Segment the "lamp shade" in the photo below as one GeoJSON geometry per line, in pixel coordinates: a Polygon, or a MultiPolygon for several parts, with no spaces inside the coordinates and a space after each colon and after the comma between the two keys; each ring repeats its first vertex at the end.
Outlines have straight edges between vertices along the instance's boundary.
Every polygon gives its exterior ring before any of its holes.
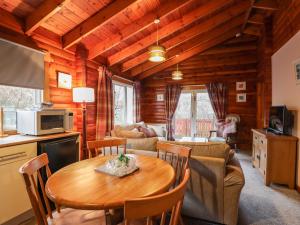
{"type": "Polygon", "coordinates": [[[164,47],[159,45],[154,45],[149,48],[149,61],[154,62],[161,62],[166,60],[166,56],[165,55],[166,51],[164,47]]]}
{"type": "Polygon", "coordinates": [[[77,88],[73,88],[73,102],[83,103],[83,102],[87,103],[90,102],[94,102],[95,100],[94,90],[93,88],[83,87],[75,87],[77,88]]]}
{"type": "Polygon", "coordinates": [[[179,80],[183,79],[183,73],[181,71],[177,70],[175,71],[173,71],[172,74],[172,79],[175,80],[179,80]]]}

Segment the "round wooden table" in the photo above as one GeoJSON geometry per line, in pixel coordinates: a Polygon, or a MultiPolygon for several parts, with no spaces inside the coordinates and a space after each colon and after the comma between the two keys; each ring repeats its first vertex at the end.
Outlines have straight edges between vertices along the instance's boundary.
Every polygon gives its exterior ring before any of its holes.
{"type": "Polygon", "coordinates": [[[136,164],[140,169],[132,174],[121,178],[94,171],[95,168],[104,164],[109,159],[117,156],[103,156],[81,161],[63,168],[52,175],[48,180],[45,187],[47,195],[50,199],[60,205],[77,209],[90,209],[94,210],[103,209],[110,209],[123,207],[125,200],[135,198],[150,196],[167,191],[175,178],[175,172],[171,165],[164,161],[157,158],[138,155],[130,155],[136,158],[136,164]]]}

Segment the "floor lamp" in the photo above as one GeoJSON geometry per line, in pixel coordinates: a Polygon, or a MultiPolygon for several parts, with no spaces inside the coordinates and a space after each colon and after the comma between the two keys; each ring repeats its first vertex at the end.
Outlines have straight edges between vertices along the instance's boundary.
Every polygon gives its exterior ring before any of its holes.
{"type": "Polygon", "coordinates": [[[88,155],[87,150],[87,141],[86,116],[86,103],[90,103],[95,101],[95,97],[94,90],[93,88],[83,87],[75,87],[77,88],[73,88],[73,102],[78,103],[82,103],[82,117],[83,115],[82,122],[82,147],[83,159],[86,159],[88,155]]]}

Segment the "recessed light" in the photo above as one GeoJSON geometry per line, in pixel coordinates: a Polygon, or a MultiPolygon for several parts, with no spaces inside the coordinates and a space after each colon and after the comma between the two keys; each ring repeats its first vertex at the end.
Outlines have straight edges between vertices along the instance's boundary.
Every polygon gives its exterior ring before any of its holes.
{"type": "Polygon", "coordinates": [[[155,25],[156,24],[160,23],[160,18],[159,20],[158,18],[154,20],[155,25]]]}
{"type": "Polygon", "coordinates": [[[238,33],[234,36],[239,37],[241,36],[241,33],[238,33]]]}

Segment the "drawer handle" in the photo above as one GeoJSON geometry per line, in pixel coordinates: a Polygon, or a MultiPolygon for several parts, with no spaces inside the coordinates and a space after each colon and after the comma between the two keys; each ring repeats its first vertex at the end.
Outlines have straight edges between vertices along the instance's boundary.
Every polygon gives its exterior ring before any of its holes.
{"type": "Polygon", "coordinates": [[[19,158],[24,157],[26,156],[26,152],[21,152],[17,153],[8,155],[0,156],[0,162],[10,161],[8,160],[10,160],[19,158]]]}

